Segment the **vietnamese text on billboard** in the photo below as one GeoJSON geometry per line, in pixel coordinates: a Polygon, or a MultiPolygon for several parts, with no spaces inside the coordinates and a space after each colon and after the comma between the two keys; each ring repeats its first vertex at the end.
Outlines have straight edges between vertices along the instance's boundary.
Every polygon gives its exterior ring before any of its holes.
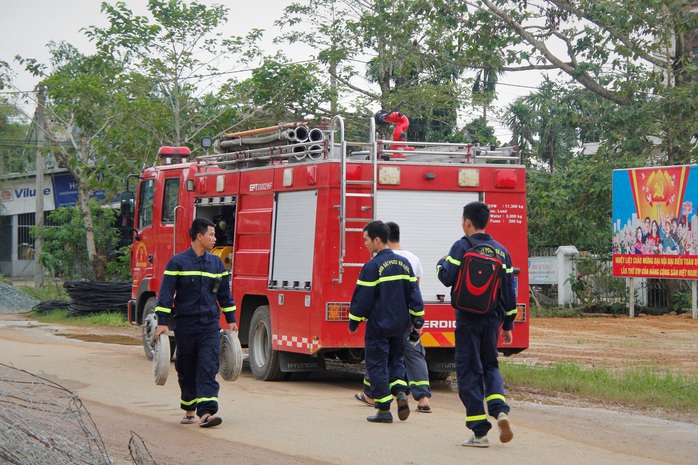
{"type": "Polygon", "coordinates": [[[698,279],[698,217],[694,208],[698,205],[698,165],[617,170],[613,172],[613,276],[654,278],[698,279]]]}

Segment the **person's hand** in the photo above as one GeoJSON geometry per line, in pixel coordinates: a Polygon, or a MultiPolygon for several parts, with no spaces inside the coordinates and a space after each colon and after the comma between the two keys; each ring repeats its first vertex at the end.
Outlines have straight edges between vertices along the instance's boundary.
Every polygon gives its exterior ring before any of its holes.
{"type": "Polygon", "coordinates": [[[352,334],[356,333],[357,330],[352,330],[350,327],[349,329],[349,333],[352,334]]]}
{"type": "Polygon", "coordinates": [[[504,344],[511,344],[513,341],[513,335],[512,330],[503,330],[501,334],[502,336],[502,340],[504,344]]]}
{"type": "Polygon", "coordinates": [[[169,329],[167,325],[158,325],[156,329],[156,338],[159,338],[160,335],[164,333],[165,334],[169,335],[169,329]]]}
{"type": "Polygon", "coordinates": [[[233,323],[229,323],[229,330],[233,332],[237,332],[238,330],[238,326],[237,322],[231,322],[233,323]]]}

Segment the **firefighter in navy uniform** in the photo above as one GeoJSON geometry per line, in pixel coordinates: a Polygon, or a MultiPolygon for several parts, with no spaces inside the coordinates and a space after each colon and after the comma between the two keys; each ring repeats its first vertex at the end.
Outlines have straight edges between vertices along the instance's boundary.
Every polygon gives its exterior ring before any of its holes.
{"type": "Polygon", "coordinates": [[[169,334],[167,323],[169,314],[174,314],[176,353],[175,366],[181,391],[180,406],[186,413],[181,423],[186,424],[195,423],[195,412],[199,417],[199,426],[208,427],[220,425],[223,419],[217,417],[219,385],[215,378],[219,368],[220,342],[219,318],[221,309],[231,331],[237,331],[235,313],[236,307],[231,295],[229,275],[221,259],[208,253],[216,243],[214,224],[206,219],[198,218],[193,221],[190,231],[192,244],[189,249],[172,257],[167,263],[158,296],[155,310],[158,320],[156,335],[169,334]]]}
{"type": "MultiPolygon", "coordinates": [[[[512,261],[508,251],[488,234],[483,231],[488,224],[490,211],[487,205],[481,202],[472,202],[464,206],[462,224],[464,233],[472,238],[476,243],[490,246],[502,262],[504,271],[500,287],[499,304],[496,310],[488,314],[478,315],[456,309],[455,349],[456,353],[455,358],[459,396],[466,409],[466,427],[473,431],[473,436],[462,445],[473,447],[489,447],[489,442],[486,436],[492,425],[487,419],[483,403],[487,403],[487,410],[491,416],[497,419],[501,443],[510,442],[513,436],[508,417],[510,407],[506,402],[503,379],[499,370],[497,344],[500,328],[504,344],[510,344],[513,338],[512,333],[516,311],[516,303],[512,261]]],[[[460,238],[451,248],[447,257],[440,259],[437,264],[437,277],[446,286],[452,286],[456,283],[463,254],[472,247],[465,238],[460,238]]]]}
{"type": "Polygon", "coordinates": [[[350,305],[349,324],[349,332],[354,333],[362,321],[366,321],[365,344],[365,356],[367,373],[371,381],[371,396],[375,401],[376,414],[366,419],[371,422],[392,423],[390,408],[393,397],[397,397],[399,420],[406,420],[410,413],[407,397],[409,390],[406,380],[403,352],[404,348],[404,335],[410,326],[420,331],[423,325],[424,307],[417,281],[407,259],[394,253],[387,245],[389,233],[387,226],[382,221],[373,221],[365,226],[363,230],[365,244],[370,253],[375,255],[361,270],[350,305]]]}

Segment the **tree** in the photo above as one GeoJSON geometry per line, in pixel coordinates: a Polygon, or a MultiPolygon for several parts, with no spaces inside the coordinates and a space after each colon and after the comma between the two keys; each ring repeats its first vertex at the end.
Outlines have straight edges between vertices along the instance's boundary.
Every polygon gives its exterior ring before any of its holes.
{"type": "Polygon", "coordinates": [[[127,158],[107,155],[113,151],[110,137],[112,131],[127,114],[122,107],[127,94],[124,90],[124,82],[119,79],[120,66],[117,62],[106,60],[99,56],[84,56],[74,47],[65,43],[57,44],[53,43],[49,46],[52,58],[53,73],[43,79],[42,84],[48,89],[47,116],[51,122],[48,132],[51,151],[60,165],[68,170],[77,183],[78,197],[78,206],[84,224],[87,256],[92,267],[92,278],[104,280],[106,272],[106,257],[98,253],[93,222],[93,216],[90,206],[90,197],[96,190],[105,187],[104,179],[117,181],[119,173],[127,173],[132,168],[127,158]],[[67,145],[62,142],[67,139],[67,145]]]}
{"type": "MultiPolygon", "coordinates": [[[[220,28],[227,22],[228,9],[220,5],[207,6],[196,2],[186,3],[181,0],[148,0],[148,9],[153,19],[134,15],[124,2],[114,4],[102,3],[102,11],[108,16],[109,26],[104,28],[92,26],[85,32],[95,43],[100,56],[111,57],[123,64],[125,72],[142,75],[147,88],[132,97],[145,105],[145,100],[156,101],[166,110],[169,121],[166,125],[159,127],[146,120],[141,120],[141,124],[146,125],[162,144],[179,146],[188,144],[212,124],[220,113],[200,112],[201,96],[212,96],[213,79],[218,79],[224,71],[231,72],[226,66],[234,67],[233,63],[236,58],[255,57],[259,52],[255,45],[261,31],[254,30],[246,39],[236,36],[226,37],[220,28]],[[202,113],[210,119],[201,120],[202,113]]],[[[238,59],[238,63],[245,63],[246,59],[238,59]]]]}
{"type": "Polygon", "coordinates": [[[560,245],[573,244],[579,249],[598,254],[609,253],[612,236],[612,217],[611,212],[612,198],[610,173],[615,165],[608,160],[608,154],[600,152],[594,155],[582,155],[571,159],[567,167],[551,172],[529,170],[527,178],[527,208],[529,249],[535,250],[545,247],[556,247],[560,245]]]}
{"type": "Polygon", "coordinates": [[[50,44],[52,70],[30,59],[19,59],[27,68],[43,78],[48,90],[50,117],[61,134],[55,133],[53,151],[60,164],[70,171],[78,184],[78,208],[82,212],[86,233],[86,249],[93,268],[93,277],[104,278],[106,258],[98,253],[95,242],[92,214],[89,207],[89,195],[99,188],[107,188],[107,195],[116,191],[127,173],[136,171],[135,167],[153,163],[159,145],[184,145],[210,124],[217,114],[197,111],[208,102],[196,98],[200,90],[197,84],[204,74],[214,72],[213,66],[219,55],[207,55],[215,52],[222,54],[239,49],[238,38],[224,39],[213,30],[225,21],[227,9],[216,6],[209,8],[197,3],[185,4],[179,0],[165,1],[149,0],[148,7],[155,20],[154,25],[145,17],[136,16],[120,1],[114,6],[103,3],[102,8],[110,20],[107,28],[88,27],[86,34],[97,43],[97,53],[87,57],[69,44],[50,44]],[[56,143],[60,139],[68,139],[68,146],[56,143]],[[202,114],[212,119],[203,121],[198,118],[202,114]]]}
{"type": "Polygon", "coordinates": [[[31,166],[31,158],[23,155],[26,148],[25,142],[30,131],[30,127],[27,123],[26,119],[21,111],[12,103],[3,97],[0,97],[0,172],[5,173],[20,173],[25,171],[31,166]]]}
{"type": "Polygon", "coordinates": [[[494,135],[494,128],[487,125],[485,117],[480,117],[467,124],[466,125],[464,130],[469,137],[469,142],[482,146],[498,146],[499,142],[494,135]]]}
{"type": "Polygon", "coordinates": [[[467,30],[477,30],[487,24],[498,32],[500,37],[472,43],[478,54],[485,56],[492,53],[505,58],[501,71],[558,69],[599,97],[616,105],[616,120],[607,128],[619,136],[610,141],[620,153],[642,148],[647,157],[655,147],[650,138],[658,138],[667,163],[689,163],[696,158],[696,149],[691,141],[698,128],[695,118],[683,118],[698,109],[698,85],[695,81],[696,68],[693,62],[691,46],[698,24],[698,15],[692,12],[692,3],[679,0],[650,0],[639,2],[620,2],[608,0],[585,0],[574,2],[559,0],[514,1],[510,0],[482,0],[475,2],[455,2],[460,9],[463,3],[470,8],[468,15],[463,17],[462,27],[467,30]]]}
{"type": "Polygon", "coordinates": [[[281,38],[291,43],[302,42],[317,48],[319,61],[328,67],[335,99],[331,105],[333,110],[337,108],[341,95],[353,94],[351,109],[363,117],[374,112],[377,105],[386,110],[395,109],[400,102],[404,102],[401,108],[411,119],[408,138],[420,139],[437,135],[442,138],[453,133],[457,123],[457,112],[469,89],[458,80],[464,69],[464,52],[469,46],[458,29],[460,12],[453,8],[446,8],[444,1],[376,0],[365,2],[330,0],[309,0],[304,3],[293,3],[286,8],[284,18],[276,23],[292,29],[281,38]],[[312,27],[301,30],[295,26],[309,22],[312,27]]]}
{"type": "Polygon", "coordinates": [[[255,120],[258,125],[276,124],[280,121],[301,121],[308,115],[315,114],[329,98],[329,91],[319,78],[320,71],[314,63],[297,64],[288,62],[283,56],[265,59],[261,65],[253,70],[250,78],[237,85],[236,92],[243,111],[258,114],[255,120]]]}

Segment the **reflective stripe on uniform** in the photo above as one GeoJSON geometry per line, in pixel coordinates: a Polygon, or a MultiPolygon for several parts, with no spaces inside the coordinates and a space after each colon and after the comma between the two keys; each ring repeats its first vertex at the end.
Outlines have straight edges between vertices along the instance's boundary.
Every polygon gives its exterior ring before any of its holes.
{"type": "Polygon", "coordinates": [[[390,276],[382,277],[375,281],[370,282],[359,280],[357,280],[357,285],[368,287],[374,287],[383,282],[388,282],[400,280],[405,280],[413,282],[417,282],[417,278],[412,276],[406,275],[396,275],[394,276],[390,276]]]}
{"type": "Polygon", "coordinates": [[[389,388],[391,389],[397,385],[407,387],[407,383],[404,380],[398,379],[389,384],[389,388]]]}
{"type": "Polygon", "coordinates": [[[160,312],[167,313],[167,314],[171,313],[171,309],[166,307],[156,306],[154,310],[156,312],[160,312]]]}
{"type": "Polygon", "coordinates": [[[172,276],[200,276],[207,277],[215,279],[218,278],[222,278],[228,276],[228,272],[218,273],[212,273],[201,271],[185,271],[169,270],[165,270],[164,274],[172,276]]]}
{"type": "Polygon", "coordinates": [[[424,310],[420,311],[415,311],[411,309],[410,308],[409,312],[411,315],[416,316],[422,316],[426,313],[425,312],[424,310]]]}
{"type": "Polygon", "coordinates": [[[218,398],[216,397],[211,397],[207,398],[197,398],[190,401],[179,400],[181,404],[187,406],[193,405],[193,404],[207,401],[211,401],[218,402],[218,398]]]}
{"type": "Polygon", "coordinates": [[[497,399],[503,401],[501,402],[506,402],[504,395],[498,394],[493,394],[491,395],[486,397],[486,402],[488,402],[492,400],[496,400],[497,399]]]}

